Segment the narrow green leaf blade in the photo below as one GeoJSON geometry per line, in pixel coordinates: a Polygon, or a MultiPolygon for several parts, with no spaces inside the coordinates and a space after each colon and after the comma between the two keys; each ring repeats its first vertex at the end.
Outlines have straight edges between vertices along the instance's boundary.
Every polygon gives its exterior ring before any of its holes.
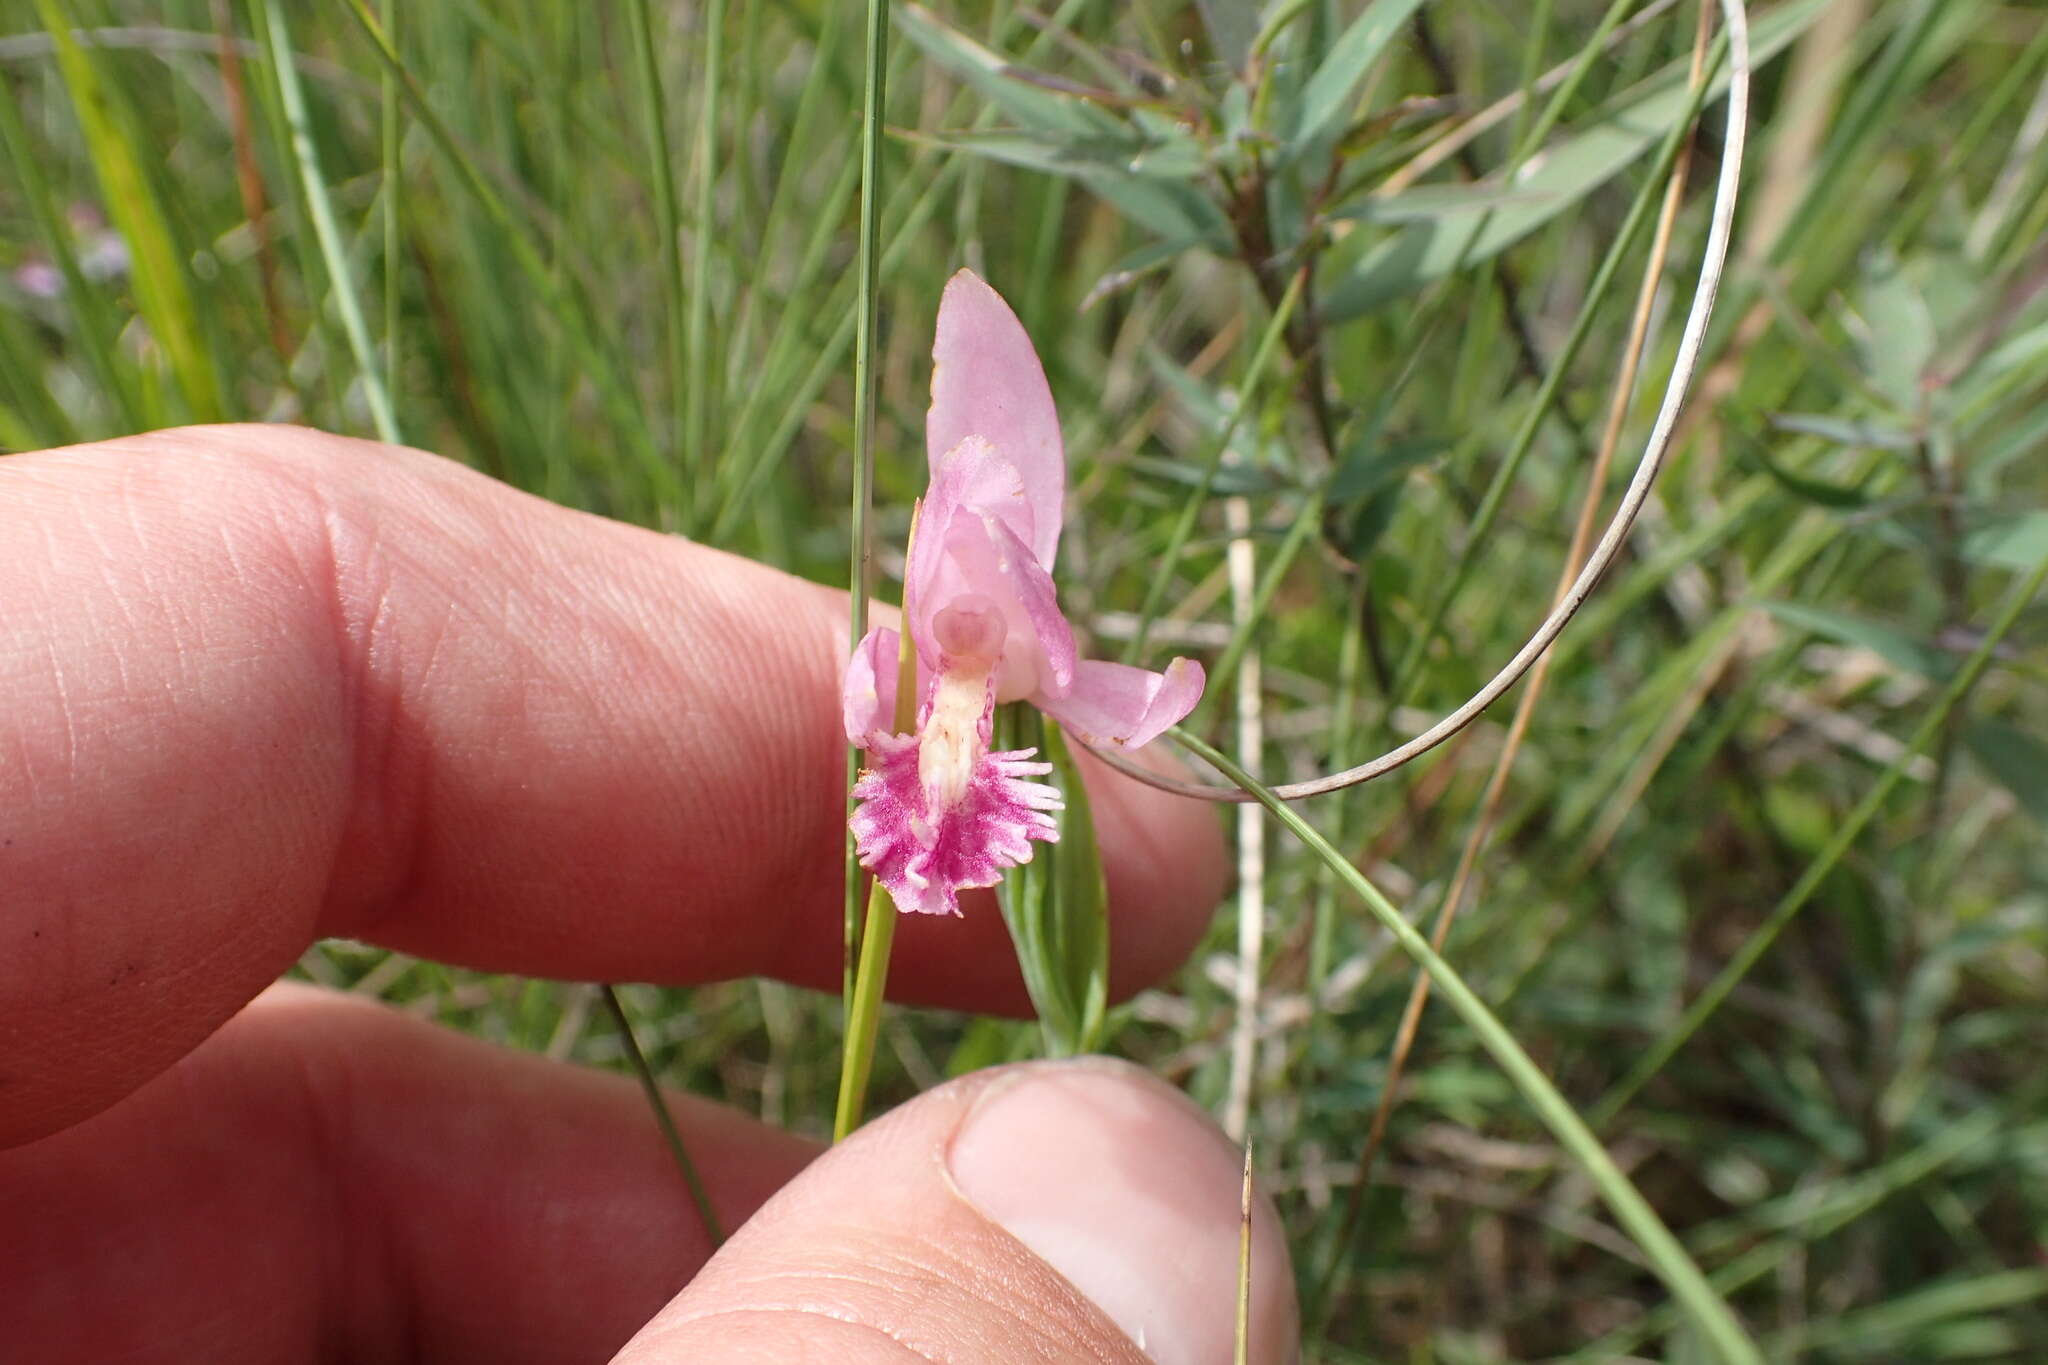
{"type": "Polygon", "coordinates": [[[205,345],[188,282],[186,265],[157,197],[125,128],[113,89],[101,77],[98,60],[72,37],[74,26],[58,0],[37,0],[38,12],[53,42],[63,80],[71,97],[109,214],[125,239],[133,260],[132,279],[139,310],[166,356],[193,421],[218,421],[225,413],[213,361],[205,345]]]}
{"type": "Polygon", "coordinates": [[[1298,147],[1322,137],[1340,124],[1360,81],[1424,0],[1376,0],[1331,44],[1330,51],[1303,90],[1298,121],[1290,140],[1298,147]]]}
{"type": "Polygon", "coordinates": [[[1842,643],[1866,648],[1903,671],[1930,678],[1945,678],[1954,671],[1953,662],[1939,651],[1894,628],[1853,615],[1800,602],[1772,600],[1760,603],[1764,610],[1788,624],[1842,643]]]}
{"type": "Polygon", "coordinates": [[[2011,724],[1986,718],[1975,721],[1964,728],[1962,736],[1972,755],[1988,774],[2009,789],[2036,822],[2048,828],[2048,744],[2036,736],[2011,724]]]}

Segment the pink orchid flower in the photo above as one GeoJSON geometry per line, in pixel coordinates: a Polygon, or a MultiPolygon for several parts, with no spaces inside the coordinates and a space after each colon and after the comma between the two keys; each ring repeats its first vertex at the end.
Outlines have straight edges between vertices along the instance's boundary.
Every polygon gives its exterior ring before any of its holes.
{"type": "Polygon", "coordinates": [[[993,712],[998,701],[1027,700],[1081,739],[1103,746],[1141,746],[1187,715],[1201,695],[1205,679],[1198,663],[1176,657],[1163,673],[1078,657],[1072,628],[1057,604],[1051,575],[1063,514],[1065,465],[1056,412],[1040,362],[1020,322],[993,288],[963,269],[947,284],[938,314],[927,438],[931,480],[911,546],[905,581],[905,612],[923,689],[915,734],[892,734],[899,656],[898,632],[877,627],[857,647],[845,673],[843,696],[846,735],[870,757],[853,793],[859,803],[851,821],[857,852],[904,912],[959,914],[958,890],[996,885],[1004,869],[1030,860],[1032,840],[1056,840],[1059,794],[1037,779],[1052,771],[1029,750],[990,752],[993,712]]]}

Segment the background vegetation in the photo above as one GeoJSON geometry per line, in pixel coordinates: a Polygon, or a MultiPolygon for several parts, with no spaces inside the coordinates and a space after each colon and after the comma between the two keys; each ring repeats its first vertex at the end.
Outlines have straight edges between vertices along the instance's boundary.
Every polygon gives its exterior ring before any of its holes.
{"type": "MultiPolygon", "coordinates": [[[[1992,0],[1766,0],[1756,6],[1757,98],[1733,266],[1672,465],[1617,567],[1565,637],[1520,735],[1511,697],[1456,743],[1302,813],[1418,923],[1434,922],[1469,842],[1472,872],[1444,951],[1571,1100],[1775,1360],[2048,1359],[2048,617],[2032,600],[2048,548],[2048,10],[1992,0]]],[[[1724,106],[1686,137],[1692,4],[1294,1],[1266,8],[1068,0],[1052,14],[1001,3],[893,12],[882,167],[876,543],[897,546],[919,487],[929,321],[946,274],[970,264],[1009,296],[1038,342],[1065,419],[1079,507],[1064,544],[1065,593],[1106,654],[1197,653],[1214,681],[1194,727],[1276,782],[1357,762],[1458,704],[1522,643],[1552,595],[1595,464],[1668,176],[1689,167],[1637,391],[1623,396],[1612,492],[1642,446],[1701,254],[1724,106]]],[[[0,444],[16,450],[224,416],[396,435],[561,501],[699,537],[828,582],[846,577],[852,454],[863,7],[812,0],[675,3],[38,0],[0,12],[0,444]],[[388,66],[364,20],[395,24],[388,66]]],[[[1106,1047],[1145,1062],[1252,1135],[1290,1228],[1319,1360],[1707,1359],[1630,1238],[1451,1010],[1426,1013],[1367,1184],[1355,1183],[1413,970],[1324,864],[1254,816],[1240,897],[1178,980],[1110,1014],[1106,1047]]],[[[830,1127],[839,1004],[767,983],[624,993],[666,1078],[812,1132],[830,1127]]],[[[465,973],[345,944],[323,944],[303,972],[516,1045],[618,1066],[620,1044],[584,988],[465,973]]],[[[884,1024],[878,1100],[1040,1045],[1031,1026],[896,1012],[884,1024]]]]}

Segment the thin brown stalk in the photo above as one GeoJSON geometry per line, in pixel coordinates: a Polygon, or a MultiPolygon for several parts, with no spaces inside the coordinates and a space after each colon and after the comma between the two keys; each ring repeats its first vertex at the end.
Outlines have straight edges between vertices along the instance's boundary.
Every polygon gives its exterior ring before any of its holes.
{"type": "Polygon", "coordinates": [[[293,350],[290,331],[286,326],[278,283],[278,268],[260,167],[256,157],[241,67],[241,45],[233,38],[226,0],[214,0],[213,15],[217,36],[217,58],[234,146],[237,183],[244,214],[249,223],[257,258],[260,286],[271,342],[282,364],[289,369],[293,350]]]}
{"type": "MultiPolygon", "coordinates": [[[[1621,438],[1687,177],[1689,154],[1682,150],[1674,162],[1604,425],[1566,559],[1554,592],[1553,603],[1562,601],[1582,567],[1589,550],[1609,468],[1621,438]]],[[[1490,838],[1511,771],[1541,697],[1554,654],[1546,653],[1533,666],[1481,799],[1477,817],[1465,843],[1431,933],[1431,947],[1440,952],[1476,874],[1477,860],[1490,838]]],[[[1399,1091],[1401,1079],[1431,992],[1429,975],[1418,971],[1395,1037],[1388,1071],[1360,1157],[1337,1246],[1347,1245],[1356,1226],[1399,1091]]],[[[1711,5],[1701,4],[1689,78],[1696,87],[1703,78],[1710,29],[1711,5]]]]}
{"type": "Polygon", "coordinates": [[[1237,1273],[1237,1297],[1233,1360],[1236,1365],[1248,1365],[1251,1325],[1252,1220],[1253,1206],[1253,1148],[1248,1138],[1245,1142],[1240,1204],[1240,1231],[1237,1273]]]}

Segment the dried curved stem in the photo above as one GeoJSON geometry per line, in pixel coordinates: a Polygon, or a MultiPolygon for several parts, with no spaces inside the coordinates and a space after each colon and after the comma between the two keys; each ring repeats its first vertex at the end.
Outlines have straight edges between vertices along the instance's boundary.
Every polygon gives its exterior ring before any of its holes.
{"type": "MultiPolygon", "coordinates": [[[[1743,0],[1719,0],[1728,34],[1731,71],[1723,151],[1700,274],[1660,407],[1640,461],[1613,515],[1580,573],[1527,642],[1477,693],[1420,735],[1362,764],[1334,774],[1271,788],[1272,795],[1287,802],[1322,795],[1377,778],[1410,762],[1464,729],[1522,678],[1567,626],[1613,563],[1667,459],[1685,397],[1695,375],[1725,267],[1744,159],[1751,71],[1747,21],[1743,0]]],[[[1118,752],[1089,745],[1105,763],[1136,780],[1182,796],[1218,802],[1245,802],[1256,799],[1238,787],[1178,780],[1150,772],[1118,752]]]]}
{"type": "MultiPolygon", "coordinates": [[[[1605,424],[1558,589],[1560,594],[1568,585],[1590,541],[1611,458],[1618,445],[1648,335],[1650,321],[1687,179],[1688,159],[1682,152],[1673,166],[1605,424]]],[[[1535,665],[1517,702],[1513,719],[1431,932],[1431,947],[1441,953],[1476,873],[1479,857],[1490,837],[1512,768],[1540,697],[1553,655],[1546,655],[1535,665]]],[[[1396,1032],[1387,1072],[1361,1151],[1337,1246],[1347,1246],[1362,1216],[1377,1157],[1383,1145],[1394,1108],[1399,1101],[1401,1079],[1431,993],[1431,977],[1418,970],[1396,1032]]],[[[1712,6],[1701,3],[1689,79],[1695,87],[1704,80],[1712,6]]]]}

